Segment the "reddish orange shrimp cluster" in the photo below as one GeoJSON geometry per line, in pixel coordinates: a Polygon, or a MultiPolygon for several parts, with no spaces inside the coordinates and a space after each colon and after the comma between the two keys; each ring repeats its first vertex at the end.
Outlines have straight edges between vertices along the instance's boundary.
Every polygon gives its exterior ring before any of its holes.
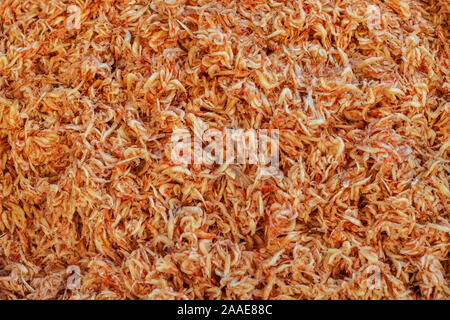
{"type": "Polygon", "coordinates": [[[442,299],[450,299],[449,274],[450,223],[449,219],[450,77],[450,3],[446,0],[248,0],[155,0],[1,0],[0,5],[0,299],[442,299]],[[170,159],[171,134],[179,127],[193,132],[196,119],[212,128],[279,129],[280,175],[263,177],[257,164],[180,165],[170,159]]]}

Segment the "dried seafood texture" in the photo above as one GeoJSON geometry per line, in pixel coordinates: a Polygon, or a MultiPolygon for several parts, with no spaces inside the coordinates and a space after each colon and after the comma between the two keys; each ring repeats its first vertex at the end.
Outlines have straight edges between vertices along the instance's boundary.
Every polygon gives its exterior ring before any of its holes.
{"type": "Polygon", "coordinates": [[[450,3],[446,0],[425,1],[387,0],[210,1],[78,0],[0,0],[0,299],[449,299],[449,261],[450,33],[450,3]],[[281,176],[261,178],[257,165],[176,165],[168,158],[171,134],[175,128],[193,128],[192,119],[199,119],[212,128],[279,129],[281,176]],[[79,286],[69,286],[73,268],[79,270],[79,286]],[[376,286],[367,284],[377,274],[376,286]]]}

